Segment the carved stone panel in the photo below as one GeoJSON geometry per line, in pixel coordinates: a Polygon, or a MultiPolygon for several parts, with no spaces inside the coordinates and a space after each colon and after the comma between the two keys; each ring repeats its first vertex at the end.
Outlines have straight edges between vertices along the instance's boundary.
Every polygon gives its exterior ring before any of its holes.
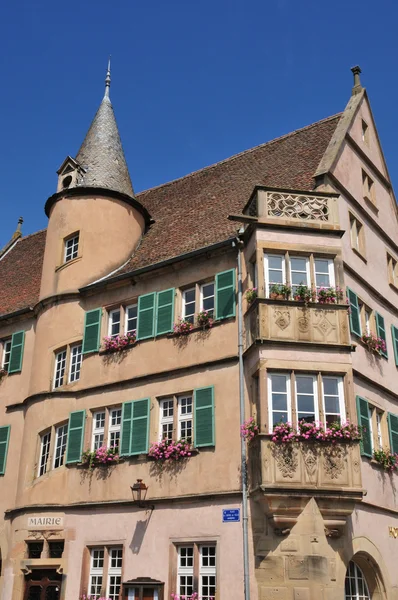
{"type": "Polygon", "coordinates": [[[270,306],[270,335],[271,339],[294,340],[295,336],[294,317],[294,308],[286,306],[285,304],[281,304],[281,306],[270,306]]]}
{"type": "Polygon", "coordinates": [[[338,329],[337,311],[323,308],[321,309],[312,309],[312,329],[313,337],[312,341],[322,343],[333,343],[337,344],[339,342],[338,329]]]}
{"type": "Polygon", "coordinates": [[[327,450],[323,452],[322,463],[322,467],[320,470],[320,484],[325,485],[336,484],[334,485],[349,486],[348,457],[348,445],[343,444],[333,446],[329,444],[327,450]]]}

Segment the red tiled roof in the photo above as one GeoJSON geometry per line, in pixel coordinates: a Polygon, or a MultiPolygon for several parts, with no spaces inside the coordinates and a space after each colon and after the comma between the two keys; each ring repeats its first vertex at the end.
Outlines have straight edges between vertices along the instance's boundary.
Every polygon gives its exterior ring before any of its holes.
{"type": "Polygon", "coordinates": [[[11,313],[36,304],[39,298],[40,285],[46,235],[46,229],[19,239],[15,245],[0,261],[0,315],[11,313]]]}
{"type": "MultiPolygon", "coordinates": [[[[248,200],[256,184],[290,189],[311,190],[314,186],[313,176],[336,128],[340,115],[336,115],[239,154],[174,181],[138,194],[137,198],[147,209],[155,221],[128,262],[110,277],[115,276],[226,240],[235,234],[238,224],[227,219],[230,213],[240,213],[248,200]]],[[[41,231],[19,240],[9,253],[0,262],[0,316],[33,305],[38,302],[46,232],[41,231]]]]}
{"type": "Polygon", "coordinates": [[[159,262],[227,239],[235,234],[238,226],[226,218],[232,213],[241,213],[256,184],[292,189],[311,190],[314,186],[313,176],[331,139],[341,115],[339,114],[244,152],[184,177],[138,194],[137,198],[147,209],[155,221],[128,262],[116,275],[159,262]]]}

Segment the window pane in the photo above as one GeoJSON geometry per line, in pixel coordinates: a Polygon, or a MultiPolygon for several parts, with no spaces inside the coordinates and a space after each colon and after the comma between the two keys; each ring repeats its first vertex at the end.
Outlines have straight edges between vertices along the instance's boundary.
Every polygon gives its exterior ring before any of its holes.
{"type": "Polygon", "coordinates": [[[328,274],[322,274],[316,273],[316,286],[319,287],[330,287],[330,279],[328,274]]]}
{"type": "Polygon", "coordinates": [[[338,379],[336,378],[325,378],[327,377],[323,378],[323,383],[324,391],[325,395],[338,395],[338,379]]]}
{"type": "Polygon", "coordinates": [[[136,331],[137,329],[137,305],[134,305],[127,307],[126,312],[127,321],[126,324],[126,333],[131,333],[136,331]]]}
{"type": "Polygon", "coordinates": [[[191,289],[184,292],[185,296],[185,301],[186,303],[190,303],[195,301],[195,289],[191,289]]]}
{"type": "Polygon", "coordinates": [[[287,380],[286,376],[282,375],[273,375],[275,374],[271,375],[272,387],[272,391],[275,392],[282,392],[286,393],[287,389],[287,380]]]}
{"type": "Polygon", "coordinates": [[[328,260],[324,259],[315,259],[315,268],[317,273],[324,273],[328,274],[329,263],[328,260]]]}
{"type": "Polygon", "coordinates": [[[339,399],[338,397],[326,396],[325,394],[325,411],[326,413],[330,413],[339,414],[339,399]]]}
{"type": "Polygon", "coordinates": [[[298,272],[294,272],[292,271],[291,275],[292,281],[292,285],[307,285],[307,278],[305,273],[298,272]]]}
{"type": "Polygon", "coordinates": [[[272,404],[273,410],[286,411],[287,411],[287,394],[274,394],[273,392],[272,397],[272,404]]]}
{"type": "Polygon", "coordinates": [[[272,416],[273,418],[272,426],[273,425],[274,426],[279,423],[284,422],[282,423],[287,423],[288,421],[288,413],[286,412],[276,412],[274,411],[272,416]]]}
{"type": "Polygon", "coordinates": [[[268,258],[268,265],[269,269],[282,270],[282,265],[284,258],[281,254],[281,256],[275,256],[269,255],[268,258]]]}
{"type": "Polygon", "coordinates": [[[308,259],[304,258],[291,257],[290,262],[292,272],[293,271],[300,271],[304,273],[306,273],[306,268],[307,260],[308,259]]]}
{"type": "Polygon", "coordinates": [[[66,424],[57,428],[56,433],[55,453],[54,460],[54,468],[57,468],[63,465],[67,442],[68,424],[66,424]]]}
{"type": "Polygon", "coordinates": [[[80,379],[80,375],[82,359],[82,346],[81,344],[71,348],[71,352],[70,377],[70,382],[76,381],[80,379]]]}
{"type": "Polygon", "coordinates": [[[313,394],[314,390],[313,391],[314,381],[313,377],[299,376],[297,376],[296,381],[297,388],[297,392],[303,394],[313,394]]]}

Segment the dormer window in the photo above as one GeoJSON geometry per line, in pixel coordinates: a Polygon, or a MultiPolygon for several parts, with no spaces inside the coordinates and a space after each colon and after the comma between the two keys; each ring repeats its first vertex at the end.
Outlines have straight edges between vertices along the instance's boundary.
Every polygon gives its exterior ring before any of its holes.
{"type": "Polygon", "coordinates": [[[361,130],[362,140],[365,144],[369,145],[369,128],[367,124],[364,120],[362,120],[361,125],[361,130]]]}
{"type": "Polygon", "coordinates": [[[78,257],[79,239],[79,232],[71,237],[65,239],[64,246],[64,264],[78,257]]]}

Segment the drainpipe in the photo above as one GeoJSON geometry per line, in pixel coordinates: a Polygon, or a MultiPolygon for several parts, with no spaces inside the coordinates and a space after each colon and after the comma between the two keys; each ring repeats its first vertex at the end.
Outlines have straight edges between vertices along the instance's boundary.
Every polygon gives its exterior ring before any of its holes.
{"type": "MultiPolygon", "coordinates": [[[[242,491],[242,518],[243,540],[243,558],[244,580],[244,600],[250,600],[249,560],[248,527],[248,510],[247,477],[247,454],[246,441],[241,435],[241,469],[242,491]]],[[[240,425],[242,426],[245,420],[244,378],[243,359],[243,322],[242,299],[242,252],[244,244],[242,240],[236,238],[232,246],[237,247],[238,253],[237,259],[238,261],[238,345],[239,367],[239,389],[240,411],[240,425]]]]}

